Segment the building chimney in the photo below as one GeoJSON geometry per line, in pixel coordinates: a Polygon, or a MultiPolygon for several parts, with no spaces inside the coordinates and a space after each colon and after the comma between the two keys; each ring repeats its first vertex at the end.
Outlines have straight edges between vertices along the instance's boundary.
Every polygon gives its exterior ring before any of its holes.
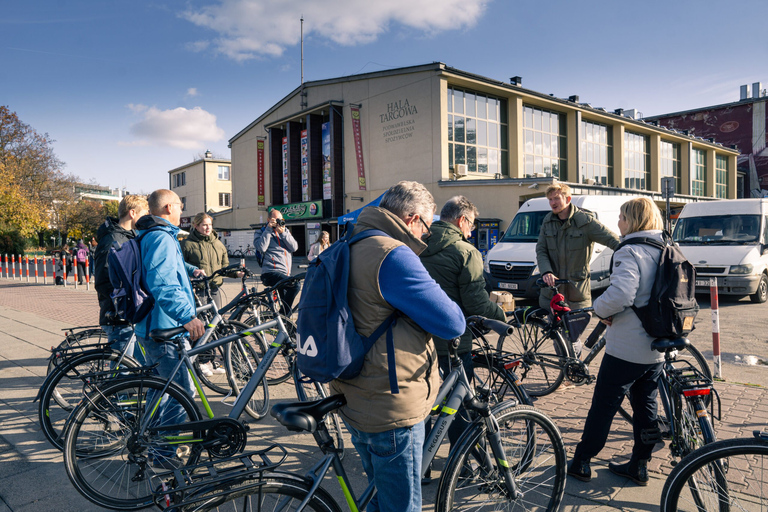
{"type": "Polygon", "coordinates": [[[212,152],[209,151],[211,150],[207,150],[204,155],[205,157],[205,158],[209,159],[213,158],[213,156],[212,152]]]}
{"type": "Polygon", "coordinates": [[[521,86],[522,84],[522,77],[520,76],[514,76],[510,78],[510,83],[513,85],[517,86],[521,86]]]}

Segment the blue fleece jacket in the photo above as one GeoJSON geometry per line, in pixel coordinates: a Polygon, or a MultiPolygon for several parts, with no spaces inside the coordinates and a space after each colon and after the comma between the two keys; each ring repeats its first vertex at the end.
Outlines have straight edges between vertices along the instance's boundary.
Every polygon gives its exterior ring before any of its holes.
{"type": "Polygon", "coordinates": [[[136,225],[138,237],[145,233],[140,242],[142,262],[146,285],[155,300],[151,313],[135,326],[136,335],[147,339],[150,330],[176,327],[186,324],[196,316],[194,296],[189,278],[197,268],[184,262],[177,236],[179,229],[160,217],[147,215],[141,218],[136,225]]]}

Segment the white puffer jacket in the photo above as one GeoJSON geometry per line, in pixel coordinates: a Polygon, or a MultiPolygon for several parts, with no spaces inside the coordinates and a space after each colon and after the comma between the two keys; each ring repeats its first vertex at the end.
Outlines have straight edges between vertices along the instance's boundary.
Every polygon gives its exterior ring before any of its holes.
{"type": "MultiPolygon", "coordinates": [[[[663,354],[649,348],[654,338],[647,334],[640,320],[631,307],[633,304],[639,307],[648,304],[661,253],[660,249],[647,244],[635,244],[622,247],[614,254],[610,285],[601,296],[594,300],[593,306],[596,314],[601,318],[612,317],[612,325],[606,330],[606,353],[623,360],[634,363],[649,364],[663,361],[663,354]]],[[[622,241],[636,237],[647,237],[663,241],[661,230],[648,230],[632,233],[622,237],[622,241]]]]}

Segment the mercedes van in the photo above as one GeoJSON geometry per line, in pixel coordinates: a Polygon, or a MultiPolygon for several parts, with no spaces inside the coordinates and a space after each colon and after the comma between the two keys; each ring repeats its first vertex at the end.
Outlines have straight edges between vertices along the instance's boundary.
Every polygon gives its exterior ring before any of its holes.
{"type": "Polygon", "coordinates": [[[679,217],[672,236],[688,260],[695,266],[697,273],[696,292],[709,292],[711,277],[717,278],[718,294],[749,296],[752,302],[761,303],[768,301],[768,199],[738,199],[690,203],[685,205],[679,217]]]}
{"type": "MultiPolygon", "coordinates": [[[[529,199],[522,205],[499,241],[489,252],[484,261],[484,272],[487,282],[493,290],[506,290],[516,296],[526,298],[537,298],[540,290],[535,284],[540,275],[536,261],[536,245],[544,217],[551,211],[547,197],[529,199]]],[[[612,231],[619,235],[618,221],[621,204],[637,196],[574,195],[571,200],[571,204],[594,213],[597,219],[612,231]]],[[[595,244],[590,265],[592,291],[608,287],[609,268],[612,250],[600,244],[595,244]]]]}

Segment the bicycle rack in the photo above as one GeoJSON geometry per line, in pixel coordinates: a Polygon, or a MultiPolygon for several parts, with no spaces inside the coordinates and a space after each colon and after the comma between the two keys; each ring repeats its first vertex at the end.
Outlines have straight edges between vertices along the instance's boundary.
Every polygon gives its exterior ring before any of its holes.
{"type": "Polygon", "coordinates": [[[721,421],[721,401],[718,393],[713,384],[712,380],[708,378],[704,375],[695,367],[689,361],[685,361],[688,367],[675,368],[667,372],[674,391],[679,394],[688,397],[697,394],[714,396],[718,404],[716,416],[714,412],[715,400],[711,400],[709,406],[710,412],[710,416],[716,420],[721,421]]]}
{"type": "Polygon", "coordinates": [[[272,470],[282,464],[287,457],[287,451],[282,445],[275,443],[265,449],[244,453],[231,457],[215,460],[158,473],[152,477],[154,502],[166,511],[177,510],[184,506],[226,495],[234,485],[239,491],[249,487],[262,485],[261,476],[263,472],[272,470]],[[215,488],[226,483],[227,488],[215,488]],[[195,496],[196,491],[202,491],[199,496],[195,496]],[[254,482],[246,483],[249,479],[254,482]]]}

